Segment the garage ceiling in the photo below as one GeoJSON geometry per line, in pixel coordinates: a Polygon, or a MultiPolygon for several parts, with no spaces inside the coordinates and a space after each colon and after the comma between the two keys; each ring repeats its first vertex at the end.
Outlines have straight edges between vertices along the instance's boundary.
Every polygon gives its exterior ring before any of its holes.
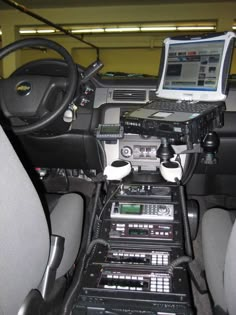
{"type": "MultiPolygon", "coordinates": [[[[78,7],[99,6],[132,5],[144,5],[144,0],[108,0],[110,1],[104,0],[17,0],[18,3],[25,6],[30,9],[39,8],[51,8],[74,7],[78,7]]],[[[167,0],[145,0],[145,4],[145,5],[166,4],[170,4],[187,3],[192,2],[190,3],[209,2],[224,2],[224,0],[167,0]]],[[[14,9],[8,5],[1,0],[0,1],[0,9],[14,9]]]]}

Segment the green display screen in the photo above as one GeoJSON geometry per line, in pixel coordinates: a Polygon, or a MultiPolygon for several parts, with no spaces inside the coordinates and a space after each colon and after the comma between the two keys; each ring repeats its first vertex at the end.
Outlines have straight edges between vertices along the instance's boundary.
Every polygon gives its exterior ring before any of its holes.
{"type": "Polygon", "coordinates": [[[105,134],[119,134],[120,132],[120,126],[118,125],[102,125],[100,130],[100,134],[102,135],[105,134]]]}
{"type": "Polygon", "coordinates": [[[129,235],[134,236],[143,236],[148,235],[148,230],[142,229],[136,229],[132,228],[130,229],[129,230],[129,235]]]}
{"type": "Polygon", "coordinates": [[[120,207],[120,213],[123,214],[141,214],[142,208],[141,210],[141,205],[137,204],[121,204],[120,207]]]}

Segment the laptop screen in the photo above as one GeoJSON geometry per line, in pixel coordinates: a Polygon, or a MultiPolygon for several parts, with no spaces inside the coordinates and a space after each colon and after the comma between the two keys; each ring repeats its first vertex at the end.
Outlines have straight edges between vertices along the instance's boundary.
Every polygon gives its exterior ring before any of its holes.
{"type": "Polygon", "coordinates": [[[213,101],[224,100],[226,97],[223,81],[228,75],[233,45],[230,45],[230,41],[235,36],[233,32],[227,32],[222,35],[200,38],[194,38],[179,40],[168,38],[164,41],[165,45],[165,52],[164,65],[162,65],[161,81],[157,91],[159,97],[182,100],[186,99],[195,100],[204,100],[213,101]],[[229,49],[231,52],[229,55],[229,49]]]}
{"type": "Polygon", "coordinates": [[[170,45],[165,74],[163,88],[166,89],[171,89],[202,90],[212,90],[216,92],[219,75],[224,45],[224,41],[215,41],[208,43],[210,42],[198,43],[176,44],[170,45]]]}

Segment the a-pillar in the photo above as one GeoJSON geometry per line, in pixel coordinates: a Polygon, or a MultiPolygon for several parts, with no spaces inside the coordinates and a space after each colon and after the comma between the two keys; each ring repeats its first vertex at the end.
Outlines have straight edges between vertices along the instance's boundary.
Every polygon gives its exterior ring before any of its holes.
{"type": "MultiPolygon", "coordinates": [[[[16,28],[14,25],[5,24],[1,24],[2,38],[2,47],[4,47],[9,44],[13,42],[15,42],[16,39],[18,39],[16,28]]],[[[6,57],[2,60],[2,74],[4,78],[7,78],[12,72],[16,70],[17,66],[17,53],[12,53],[6,57]]]]}

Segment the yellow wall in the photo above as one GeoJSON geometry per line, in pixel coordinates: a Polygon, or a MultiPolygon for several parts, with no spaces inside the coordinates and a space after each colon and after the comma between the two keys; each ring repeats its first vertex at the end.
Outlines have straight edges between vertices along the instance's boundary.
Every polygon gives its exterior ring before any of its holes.
{"type": "Polygon", "coordinates": [[[231,70],[230,73],[232,74],[236,74],[236,49],[234,49],[234,52],[232,58],[231,70]]]}
{"type": "Polygon", "coordinates": [[[28,62],[40,59],[54,58],[58,59],[59,58],[61,59],[62,57],[55,52],[50,50],[45,50],[27,49],[23,49],[25,50],[21,50],[19,55],[20,63],[23,64],[27,63],[28,62]]]}
{"type": "MultiPolygon", "coordinates": [[[[152,48],[132,48],[130,49],[102,49],[100,53],[101,59],[106,61],[103,68],[102,68],[101,72],[105,72],[114,71],[132,73],[140,73],[153,75],[157,75],[159,65],[160,55],[161,48],[150,49],[152,48]]],[[[94,52],[90,49],[74,49],[72,55],[75,61],[85,66],[87,66],[94,61],[94,52]]]]}
{"type": "MultiPolygon", "coordinates": [[[[34,11],[57,24],[79,24],[106,23],[147,22],[205,20],[217,20],[217,30],[219,31],[231,29],[233,22],[236,17],[236,1],[223,1],[215,3],[195,3],[152,5],[128,6],[115,6],[71,8],[57,9],[40,9],[34,11]]],[[[156,75],[158,68],[160,56],[160,48],[163,38],[171,35],[167,33],[161,34],[147,33],[149,34],[138,34],[85,36],[85,39],[91,42],[101,48],[100,55],[100,59],[106,65],[101,71],[120,71],[152,74],[156,75]]],[[[3,31],[2,42],[3,46],[13,41],[17,38],[17,26],[41,25],[38,21],[14,9],[14,10],[5,10],[0,11],[0,25],[3,31]]],[[[80,63],[86,66],[96,59],[95,51],[89,49],[84,45],[74,39],[64,36],[50,37],[60,43],[70,51],[75,61],[80,63]]],[[[34,50],[26,50],[16,58],[13,56],[3,64],[3,72],[5,76],[12,72],[15,68],[23,63],[33,59],[46,58],[51,56],[50,52],[44,53],[34,50]]],[[[232,72],[236,73],[236,54],[234,54],[232,72]]]]}
{"type": "MultiPolygon", "coordinates": [[[[103,62],[105,66],[101,69],[101,73],[109,72],[113,71],[131,73],[136,73],[152,75],[156,75],[158,74],[160,58],[161,54],[161,48],[123,48],[113,49],[105,48],[100,50],[100,58],[103,62]]],[[[74,48],[71,53],[73,58],[76,63],[80,64],[85,67],[86,67],[96,60],[96,52],[92,49],[82,49],[74,48]]],[[[24,50],[21,54],[21,60],[22,64],[31,61],[38,59],[53,58],[58,58],[58,55],[50,51],[24,50]]],[[[230,74],[236,74],[236,48],[233,55],[231,69],[230,74]]]]}

